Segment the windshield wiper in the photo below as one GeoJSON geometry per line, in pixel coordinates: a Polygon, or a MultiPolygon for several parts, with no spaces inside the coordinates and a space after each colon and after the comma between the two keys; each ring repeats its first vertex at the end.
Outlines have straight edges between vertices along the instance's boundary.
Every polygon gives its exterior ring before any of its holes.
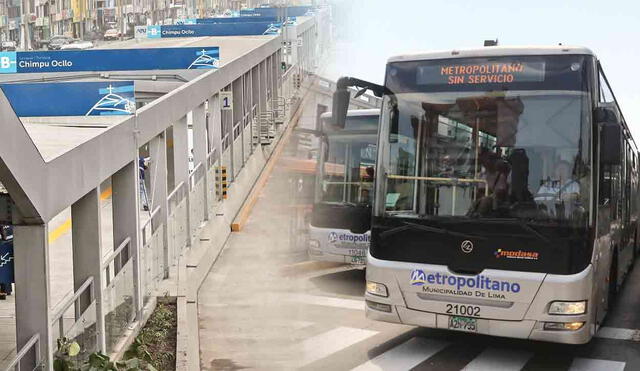
{"type": "Polygon", "coordinates": [[[455,232],[442,228],[422,225],[408,222],[403,222],[403,225],[396,227],[381,233],[380,236],[381,239],[385,239],[390,236],[398,233],[404,231],[413,229],[416,230],[420,230],[435,233],[442,234],[459,237],[470,239],[476,239],[485,240],[486,237],[455,232]]]}

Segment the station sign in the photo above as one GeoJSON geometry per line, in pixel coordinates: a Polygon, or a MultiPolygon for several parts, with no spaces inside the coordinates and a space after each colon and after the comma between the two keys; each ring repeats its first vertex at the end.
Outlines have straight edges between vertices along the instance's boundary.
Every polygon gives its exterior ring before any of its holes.
{"type": "Polygon", "coordinates": [[[96,82],[70,82],[1,84],[0,88],[6,96],[14,111],[18,117],[83,116],[130,115],[135,113],[136,105],[133,81],[100,81],[96,82]]]}
{"type": "Polygon", "coordinates": [[[214,69],[219,67],[219,47],[183,47],[181,48],[112,49],[80,50],[48,51],[5,52],[0,52],[0,73],[39,73],[52,72],[113,71],[160,70],[193,69],[214,69]]]}
{"type": "Polygon", "coordinates": [[[218,94],[220,94],[220,106],[222,111],[228,111],[233,110],[233,95],[232,91],[222,91],[218,94]]]}
{"type": "Polygon", "coordinates": [[[135,39],[139,39],[146,38],[147,36],[147,26],[135,26],[134,31],[134,33],[135,39]]]}
{"type": "Polygon", "coordinates": [[[212,23],[190,24],[160,25],[156,25],[146,26],[146,38],[156,39],[159,38],[199,37],[226,36],[236,36],[261,35],[273,24],[270,22],[248,22],[246,23],[212,23]]]}

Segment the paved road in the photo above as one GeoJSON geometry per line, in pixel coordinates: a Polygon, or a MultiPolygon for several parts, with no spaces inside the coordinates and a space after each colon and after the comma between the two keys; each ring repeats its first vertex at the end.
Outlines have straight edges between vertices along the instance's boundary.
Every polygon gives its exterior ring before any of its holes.
{"type": "Polygon", "coordinates": [[[604,328],[589,345],[574,346],[481,336],[370,321],[364,317],[364,271],[347,266],[307,262],[305,251],[291,242],[290,233],[298,234],[291,226],[291,202],[294,192],[288,182],[288,174],[279,168],[271,177],[244,231],[232,235],[200,291],[199,302],[201,361],[203,370],[259,369],[264,370],[299,369],[310,370],[479,370],[582,370],[597,371],[640,370],[640,330],[640,268],[638,263],[627,281],[604,328]]]}

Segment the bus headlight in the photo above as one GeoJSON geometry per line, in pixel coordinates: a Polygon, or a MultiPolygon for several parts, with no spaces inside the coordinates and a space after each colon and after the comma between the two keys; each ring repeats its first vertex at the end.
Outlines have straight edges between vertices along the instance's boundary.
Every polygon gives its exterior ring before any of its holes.
{"type": "Polygon", "coordinates": [[[378,283],[370,281],[367,281],[366,285],[366,289],[367,293],[374,295],[383,297],[387,297],[388,296],[388,292],[386,286],[383,284],[378,283]]]}
{"type": "Polygon", "coordinates": [[[309,242],[309,248],[312,249],[316,250],[320,249],[320,243],[319,241],[314,239],[310,239],[309,242]]]}
{"type": "Polygon", "coordinates": [[[572,322],[568,323],[554,322],[545,322],[544,325],[544,330],[565,331],[575,331],[581,329],[584,325],[585,322],[572,322]]]}
{"type": "Polygon", "coordinates": [[[586,313],[586,308],[587,301],[564,302],[566,301],[555,301],[550,304],[548,313],[554,315],[578,315],[586,313]]]}

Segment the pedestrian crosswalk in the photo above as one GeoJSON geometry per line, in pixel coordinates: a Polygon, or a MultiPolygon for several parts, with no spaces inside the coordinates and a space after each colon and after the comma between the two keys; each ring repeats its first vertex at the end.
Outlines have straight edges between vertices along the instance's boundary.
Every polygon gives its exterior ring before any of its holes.
{"type": "Polygon", "coordinates": [[[339,327],[302,341],[302,346],[303,350],[302,355],[301,364],[306,365],[318,360],[326,357],[334,353],[377,334],[378,332],[369,330],[346,327],[339,327]]]}
{"type": "Polygon", "coordinates": [[[509,371],[514,371],[521,370],[527,362],[533,355],[533,353],[525,351],[515,350],[505,351],[507,350],[491,347],[485,350],[466,366],[462,371],[492,371],[496,370],[509,371]]]}
{"type": "Polygon", "coordinates": [[[409,370],[437,353],[449,345],[450,343],[433,339],[419,338],[413,338],[396,347],[353,369],[355,371],[374,371],[378,370],[391,371],[396,371],[409,370]]]}
{"type": "Polygon", "coordinates": [[[570,371],[623,371],[625,368],[625,362],[612,361],[606,360],[595,359],[579,358],[575,358],[569,370],[570,371]]]}
{"type": "MultiPolygon", "coordinates": [[[[441,335],[431,337],[421,332],[378,354],[367,354],[367,360],[359,364],[345,365],[344,369],[351,369],[355,371],[382,371],[425,370],[440,369],[439,365],[450,365],[446,370],[481,371],[510,371],[539,369],[540,358],[558,359],[553,369],[573,371],[622,371],[631,369],[624,360],[597,359],[562,353],[568,349],[578,349],[565,346],[538,348],[521,343],[517,346],[511,346],[509,341],[490,341],[478,344],[478,337],[454,336],[450,339],[441,335]],[[473,345],[465,344],[466,340],[474,341],[473,345]]],[[[384,331],[374,326],[352,327],[341,325],[336,321],[335,327],[328,323],[309,326],[315,333],[298,344],[301,357],[300,367],[310,369],[325,369],[330,359],[340,353],[344,357],[345,352],[362,352],[362,343],[369,342],[364,348],[369,349],[377,346],[376,336],[380,335],[384,342],[384,331]]],[[[318,295],[301,294],[289,296],[289,301],[301,304],[329,308],[339,308],[362,313],[363,300],[318,295]]],[[[625,332],[611,330],[608,337],[606,328],[602,337],[613,339],[627,339],[629,334],[625,332]]],[[[350,359],[361,359],[364,357],[354,354],[350,359]]]]}

